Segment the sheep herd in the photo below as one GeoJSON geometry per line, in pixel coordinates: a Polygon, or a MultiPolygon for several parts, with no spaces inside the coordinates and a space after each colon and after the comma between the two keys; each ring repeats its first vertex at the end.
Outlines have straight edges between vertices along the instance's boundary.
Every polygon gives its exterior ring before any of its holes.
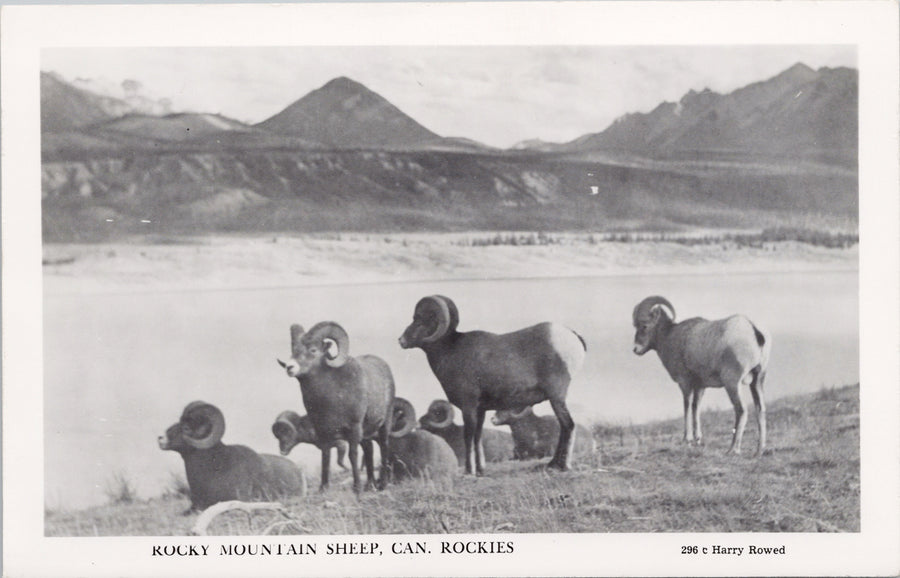
{"type": "MultiPolygon", "coordinates": [[[[344,458],[348,456],[354,490],[384,488],[389,482],[413,476],[434,478],[455,475],[461,465],[467,474],[483,475],[485,463],[552,456],[547,467],[568,471],[574,456],[590,456],[596,451],[592,432],[573,420],[566,403],[569,384],[584,363],[587,347],[584,337],[562,325],[546,322],[505,334],[458,330],[459,312],[453,301],[442,295],[425,296],[415,306],[412,321],[398,339],[402,349],[421,348],[447,399],[435,400],[418,422],[411,402],[396,396],[394,377],[386,361],[374,355],[351,356],[349,334],[336,322],[319,322],[307,331],[297,324],[290,327],[291,353],[288,361],[277,360],[289,376],[298,380],[306,415],[284,410],[271,426],[282,456],[259,454],[246,446],[222,444],[225,418],[215,406],[199,400],[186,405],[180,419],[158,438],[160,449],[177,451],[184,460],[192,511],[228,500],[257,501],[306,494],[306,479],[298,466],[284,457],[300,442],[315,445],[321,452],[320,491],[328,488],[332,447],[338,449],[338,464],[346,469],[344,458]],[[535,416],[532,405],[548,400],[555,416],[535,416]],[[493,425],[510,427],[510,432],[482,427],[488,410],[494,410],[493,425]],[[376,479],[374,446],[377,442],[382,461],[376,479]],[[365,486],[360,479],[360,447],[366,475],[365,486]],[[463,426],[454,423],[454,407],[461,411],[463,426]]],[[[738,391],[740,384],[749,385],[757,412],[759,434],[758,456],[765,450],[766,428],[763,388],[772,340],[746,317],[737,315],[716,321],[694,318],[676,323],[674,307],[664,298],[656,296],[642,300],[633,311],[635,355],[656,350],[666,370],[684,393],[684,441],[701,443],[699,404],[706,387],[724,387],[733,404],[736,418],[730,452],[739,453],[747,417],[738,391]]]]}

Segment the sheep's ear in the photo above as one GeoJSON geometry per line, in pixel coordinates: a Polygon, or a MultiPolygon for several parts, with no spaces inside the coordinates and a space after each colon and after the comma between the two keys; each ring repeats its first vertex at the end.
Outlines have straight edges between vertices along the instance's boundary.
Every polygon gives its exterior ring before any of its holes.
{"type": "Polygon", "coordinates": [[[286,368],[287,366],[287,364],[283,361],[277,358],[275,359],[282,368],[286,368]]]}
{"type": "Polygon", "coordinates": [[[339,348],[338,343],[333,339],[327,338],[323,340],[323,348],[327,359],[331,361],[335,360],[339,354],[339,348]]]}
{"type": "Polygon", "coordinates": [[[337,340],[330,338],[324,338],[322,344],[324,352],[325,362],[328,366],[337,368],[345,364],[348,358],[347,352],[341,350],[341,347],[337,340]]]}

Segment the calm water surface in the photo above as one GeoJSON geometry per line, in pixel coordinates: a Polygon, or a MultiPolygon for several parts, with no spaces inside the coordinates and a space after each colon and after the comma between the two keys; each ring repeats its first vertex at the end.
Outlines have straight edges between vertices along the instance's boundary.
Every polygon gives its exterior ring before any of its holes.
{"type": "MultiPolygon", "coordinates": [[[[44,334],[45,382],[45,499],[48,507],[78,507],[105,502],[104,488],[116,471],[133,480],[142,498],[157,495],[184,466],[176,453],[159,451],[156,440],[190,401],[201,399],[219,405],[226,417],[225,443],[242,443],[262,452],[278,453],[269,427],[276,415],[287,408],[303,412],[298,385],[276,365],[276,358],[289,355],[289,325],[296,321],[308,328],[320,320],[338,320],[350,333],[351,354],[373,353],[386,359],[395,374],[398,395],[408,398],[421,413],[443,393],[420,350],[401,350],[396,340],[410,320],[415,302],[424,295],[439,293],[453,298],[460,310],[460,330],[482,329],[505,333],[543,320],[557,320],[577,330],[589,343],[585,367],[569,388],[570,408],[578,421],[632,423],[681,415],[680,390],[668,377],[654,352],[640,358],[631,353],[633,306],[646,295],[663,294],[675,304],[679,319],[700,315],[711,319],[741,311],[773,335],[773,350],[766,390],[768,399],[859,381],[857,272],[608,277],[542,280],[489,280],[206,292],[166,292],[114,295],[45,296],[44,334]]],[[[318,473],[317,449],[301,445],[290,456],[318,473]]],[[[722,390],[710,390],[704,398],[704,408],[729,406],[722,390]]],[[[544,403],[537,413],[550,413],[544,403]]]]}

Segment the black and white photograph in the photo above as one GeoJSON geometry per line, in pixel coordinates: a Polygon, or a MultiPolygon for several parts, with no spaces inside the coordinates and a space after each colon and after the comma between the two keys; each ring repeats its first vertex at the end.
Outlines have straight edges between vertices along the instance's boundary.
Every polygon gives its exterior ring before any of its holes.
{"type": "Polygon", "coordinates": [[[899,570],[897,404],[897,130],[897,88],[896,2],[834,4],[755,2],[733,10],[725,2],[650,9],[650,3],[533,3],[60,7],[4,8],[3,93],[3,411],[4,527],[25,521],[17,538],[4,538],[7,575],[243,575],[365,575],[894,574],[899,570]]]}

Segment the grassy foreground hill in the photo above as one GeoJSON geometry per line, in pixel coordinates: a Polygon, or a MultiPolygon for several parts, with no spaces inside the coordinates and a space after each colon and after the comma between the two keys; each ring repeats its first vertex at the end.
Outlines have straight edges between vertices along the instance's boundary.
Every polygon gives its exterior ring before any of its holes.
{"type": "MultiPolygon", "coordinates": [[[[756,441],[755,415],[751,412],[744,441],[745,455],[726,455],[733,418],[731,410],[704,413],[705,447],[694,447],[681,444],[681,419],[629,426],[595,425],[598,453],[564,473],[545,470],[543,460],[489,465],[483,478],[463,477],[442,481],[410,481],[390,486],[387,491],[363,493],[358,500],[345,484],[335,483],[327,493],[311,492],[309,496],[285,502],[292,519],[268,512],[254,513],[230,512],[217,517],[209,528],[209,534],[259,535],[264,533],[335,534],[540,533],[593,532],[858,532],[860,528],[860,491],[859,384],[772,401],[768,411],[770,448],[762,458],[753,457],[756,441]]],[[[45,512],[46,536],[186,535],[194,524],[198,515],[182,516],[189,502],[175,487],[165,496],[68,512],[45,512]]]]}

